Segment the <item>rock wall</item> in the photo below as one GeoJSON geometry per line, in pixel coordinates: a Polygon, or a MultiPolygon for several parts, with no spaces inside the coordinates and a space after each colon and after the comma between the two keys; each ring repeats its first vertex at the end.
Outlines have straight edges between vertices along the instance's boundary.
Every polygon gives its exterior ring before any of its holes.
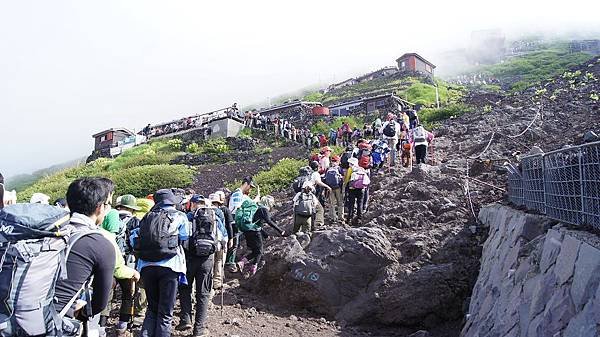
{"type": "Polygon", "coordinates": [[[463,337],[504,336],[535,337],[586,337],[599,336],[600,310],[600,241],[598,236],[587,232],[570,230],[542,216],[528,214],[503,205],[493,204],[481,209],[479,219],[490,228],[490,234],[484,245],[480,273],[473,291],[466,323],[462,332],[463,337]]]}

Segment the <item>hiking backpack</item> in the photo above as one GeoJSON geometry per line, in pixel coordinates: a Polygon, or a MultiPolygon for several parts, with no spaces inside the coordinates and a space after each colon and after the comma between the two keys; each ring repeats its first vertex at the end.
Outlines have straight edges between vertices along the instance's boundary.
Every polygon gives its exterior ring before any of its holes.
{"type": "Polygon", "coordinates": [[[362,189],[367,188],[370,183],[370,179],[367,173],[363,171],[352,172],[350,183],[353,189],[362,189]]]}
{"type": "Polygon", "coordinates": [[[379,149],[376,150],[374,150],[371,155],[372,159],[372,162],[374,166],[377,166],[383,162],[383,156],[384,158],[383,151],[379,149]]]}
{"type": "Polygon", "coordinates": [[[343,169],[347,169],[351,166],[350,165],[348,161],[352,156],[352,152],[354,151],[347,151],[342,154],[340,161],[340,167],[342,167],[343,169]]]}
{"type": "Polygon", "coordinates": [[[257,203],[249,199],[244,201],[240,207],[236,211],[235,217],[235,221],[236,225],[240,231],[255,231],[260,229],[260,227],[253,219],[255,214],[259,207],[257,203]]]}
{"type": "Polygon", "coordinates": [[[294,181],[292,185],[292,187],[295,193],[301,192],[303,184],[310,179],[312,173],[312,169],[309,169],[311,168],[307,166],[299,169],[299,175],[294,181]]]}
{"type": "Polygon", "coordinates": [[[190,244],[190,252],[196,256],[203,257],[209,256],[217,250],[216,225],[217,217],[214,209],[210,208],[199,208],[195,211],[192,226],[192,236],[190,244]]]}
{"type": "Polygon", "coordinates": [[[34,335],[59,336],[66,332],[65,327],[77,329],[72,323],[63,324],[63,318],[67,311],[86,287],[87,281],[64,308],[57,308],[55,301],[55,288],[57,281],[67,279],[66,261],[73,245],[83,236],[100,232],[94,231],[77,231],[69,224],[69,213],[62,209],[50,205],[34,204],[18,204],[6,206],[0,211],[0,299],[0,336],[29,336],[34,335]]]}
{"type": "Polygon", "coordinates": [[[139,221],[136,217],[132,215],[124,214],[120,213],[119,215],[120,223],[119,230],[116,234],[116,239],[117,245],[124,256],[132,254],[132,248],[129,242],[129,238],[132,230],[139,226],[139,221]]]}
{"type": "Polygon", "coordinates": [[[396,136],[396,124],[394,121],[390,121],[384,128],[383,130],[383,134],[387,137],[388,137],[392,138],[396,136]]]}
{"type": "Polygon", "coordinates": [[[368,148],[363,148],[358,151],[358,156],[357,156],[359,161],[358,165],[363,168],[368,169],[371,165],[371,152],[368,148]]]}
{"type": "Polygon", "coordinates": [[[340,188],[342,184],[343,178],[340,172],[338,167],[331,167],[326,171],[325,178],[325,183],[330,187],[333,189],[340,188]]]}
{"type": "Polygon", "coordinates": [[[420,127],[415,128],[413,135],[413,141],[415,144],[422,143],[426,143],[427,141],[426,137],[426,133],[423,127],[422,126],[418,126],[420,127]]]}
{"type": "Polygon", "coordinates": [[[139,227],[138,237],[135,242],[134,253],[138,258],[151,262],[156,262],[176,256],[178,252],[179,242],[179,235],[178,224],[173,221],[175,211],[171,210],[166,210],[159,208],[155,208],[145,215],[140,222],[139,227]]]}
{"type": "Polygon", "coordinates": [[[312,216],[315,212],[315,208],[313,195],[310,193],[306,193],[302,192],[299,197],[294,206],[294,210],[295,214],[306,217],[312,216]]]}

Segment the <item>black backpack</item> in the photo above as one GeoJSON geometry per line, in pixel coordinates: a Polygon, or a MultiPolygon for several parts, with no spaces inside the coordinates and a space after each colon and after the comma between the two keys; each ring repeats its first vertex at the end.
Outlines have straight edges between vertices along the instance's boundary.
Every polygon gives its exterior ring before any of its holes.
{"type": "Polygon", "coordinates": [[[209,256],[215,252],[217,248],[216,231],[216,214],[214,209],[208,208],[200,208],[195,211],[192,227],[192,235],[189,252],[196,256],[203,257],[209,256]]]}
{"type": "Polygon", "coordinates": [[[383,134],[387,137],[395,137],[396,135],[396,123],[392,121],[391,121],[384,127],[383,132],[383,134]]]}
{"type": "Polygon", "coordinates": [[[343,153],[341,158],[340,161],[340,167],[344,169],[349,169],[350,166],[348,161],[352,156],[352,151],[348,151],[344,153],[343,153]]]}
{"type": "Polygon", "coordinates": [[[173,223],[175,210],[154,209],[143,217],[139,224],[139,230],[138,237],[135,243],[134,250],[135,256],[146,261],[152,262],[156,262],[176,256],[178,252],[179,243],[179,235],[178,224],[173,223]]]}
{"type": "Polygon", "coordinates": [[[310,179],[312,173],[312,169],[310,167],[306,166],[299,169],[299,176],[295,179],[292,185],[293,190],[297,193],[301,191],[302,189],[303,184],[310,179]]]}

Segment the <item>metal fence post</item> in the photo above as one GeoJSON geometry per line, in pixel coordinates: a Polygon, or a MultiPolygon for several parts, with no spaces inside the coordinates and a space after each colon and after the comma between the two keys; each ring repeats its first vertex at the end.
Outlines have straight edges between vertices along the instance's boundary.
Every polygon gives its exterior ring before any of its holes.
{"type": "Polygon", "coordinates": [[[578,151],[579,161],[579,169],[580,191],[580,195],[581,209],[579,225],[581,225],[585,224],[587,216],[586,217],[585,209],[584,184],[584,177],[583,160],[583,156],[582,147],[579,147],[578,151]]]}

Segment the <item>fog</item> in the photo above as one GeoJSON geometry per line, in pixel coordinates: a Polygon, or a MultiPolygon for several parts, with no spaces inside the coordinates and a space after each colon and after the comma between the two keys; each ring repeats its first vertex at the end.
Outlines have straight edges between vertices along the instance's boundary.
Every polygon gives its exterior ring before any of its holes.
{"type": "Polygon", "coordinates": [[[452,1],[448,2],[360,1],[108,1],[19,1],[2,1],[0,9],[0,142],[2,150],[0,172],[7,176],[23,173],[87,155],[93,148],[92,134],[107,128],[121,126],[138,130],[148,123],[155,123],[228,106],[235,102],[243,106],[262,101],[309,86],[329,84],[395,63],[396,58],[406,52],[417,52],[435,63],[440,51],[466,47],[473,30],[497,28],[509,38],[528,34],[593,36],[600,31],[599,2],[575,0],[566,4],[541,1],[452,1]]]}

